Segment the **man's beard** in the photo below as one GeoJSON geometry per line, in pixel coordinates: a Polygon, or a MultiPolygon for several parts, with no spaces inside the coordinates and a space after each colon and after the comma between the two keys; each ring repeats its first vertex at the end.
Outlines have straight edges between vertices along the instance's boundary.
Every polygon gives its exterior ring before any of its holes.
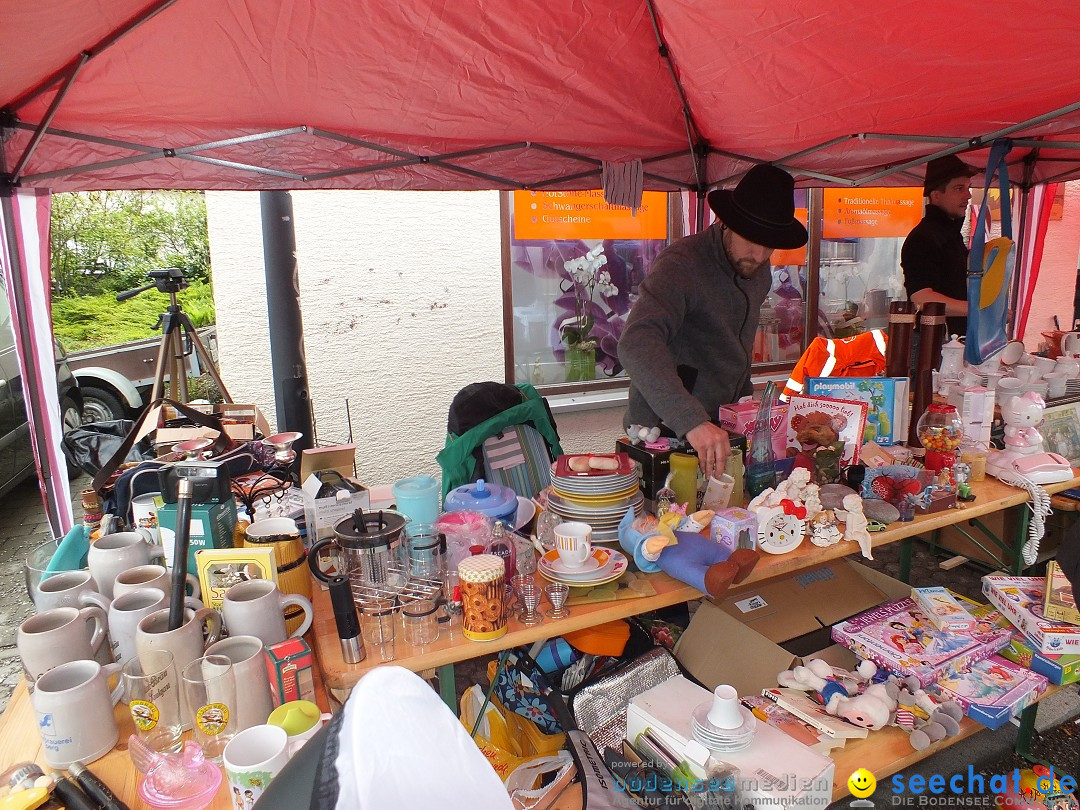
{"type": "Polygon", "coordinates": [[[732,263],[736,273],[741,277],[745,279],[753,278],[759,271],[770,266],[770,259],[756,264],[753,260],[747,259],[741,259],[732,263]]]}

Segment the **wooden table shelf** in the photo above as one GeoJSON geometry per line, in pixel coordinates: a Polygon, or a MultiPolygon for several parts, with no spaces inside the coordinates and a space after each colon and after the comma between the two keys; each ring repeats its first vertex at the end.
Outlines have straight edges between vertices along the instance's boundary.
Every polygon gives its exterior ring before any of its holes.
{"type": "MultiPolygon", "coordinates": [[[[701,597],[698,591],[659,572],[648,577],[656,594],[641,598],[573,607],[569,618],[525,628],[512,617],[507,635],[486,644],[444,636],[423,649],[412,649],[398,634],[394,664],[419,672],[435,668],[446,670],[461,661],[701,597]]],[[[847,795],[846,776],[859,767],[868,767],[880,780],[984,728],[965,717],[959,736],[936,744],[921,752],[912,750],[905,733],[895,728],[883,729],[834,752],[836,772],[833,800],[847,795]]],[[[1028,494],[989,478],[973,487],[978,499],[965,507],[919,517],[911,523],[895,523],[887,530],[872,536],[874,549],[1026,503],[1028,494]]],[[[349,691],[366,672],[380,664],[369,647],[367,661],[354,666],[343,662],[327,591],[315,585],[315,621],[307,637],[313,648],[317,664],[320,697],[324,686],[340,693],[349,691]]],[[[0,770],[21,761],[45,762],[33,712],[24,683],[18,686],[0,722],[0,770]]],[[[843,542],[823,549],[806,542],[798,550],[782,556],[765,555],[749,578],[733,591],[859,552],[855,543],[843,542]]],[[[113,751],[89,766],[123,799],[135,808],[143,805],[136,797],[137,774],[126,752],[126,741],[133,728],[127,709],[121,703],[116,711],[121,741],[113,751]]],[[[575,784],[563,794],[556,806],[557,810],[574,810],[580,806],[580,790],[575,784]]],[[[234,810],[225,781],[211,807],[215,810],[234,810]]],[[[1080,485],[1080,477],[1046,488],[1054,493],[1080,485]]],[[[1016,555],[1023,538],[1014,538],[1016,555]]]]}

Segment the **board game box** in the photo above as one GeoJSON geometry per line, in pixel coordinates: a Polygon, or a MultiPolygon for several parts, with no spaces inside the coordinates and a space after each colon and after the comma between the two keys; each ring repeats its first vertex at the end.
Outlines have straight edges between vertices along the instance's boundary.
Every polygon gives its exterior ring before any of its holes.
{"type": "Polygon", "coordinates": [[[995,655],[971,665],[968,671],[947,673],[927,690],[942,700],[954,699],[963,705],[965,712],[968,716],[992,729],[999,728],[1041,696],[1047,689],[1047,678],[995,655]]]}
{"type": "Polygon", "coordinates": [[[1007,643],[1011,634],[1008,629],[991,627],[969,633],[945,632],[937,629],[910,597],[884,604],[832,627],[831,634],[833,640],[850,649],[862,658],[870,660],[898,674],[915,676],[925,688],[935,682],[942,674],[960,670],[992,655],[1007,643]]]}
{"type": "Polygon", "coordinates": [[[983,594],[1036,646],[1032,648],[1041,653],[1072,655],[1080,653],[1080,626],[1048,620],[1043,611],[1045,579],[1041,577],[1015,577],[1000,575],[985,575],[982,580],[983,594]]]}

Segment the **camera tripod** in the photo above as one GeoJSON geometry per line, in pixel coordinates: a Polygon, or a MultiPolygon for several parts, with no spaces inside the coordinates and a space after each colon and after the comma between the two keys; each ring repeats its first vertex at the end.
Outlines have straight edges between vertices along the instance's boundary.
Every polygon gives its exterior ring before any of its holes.
{"type": "Polygon", "coordinates": [[[162,335],[157,354],[151,401],[159,400],[165,392],[165,378],[169,379],[170,397],[177,402],[189,403],[185,358],[195,351],[202,369],[209,374],[220,390],[225,402],[231,403],[232,399],[227,390],[206,347],[202,342],[190,318],[183,310],[177,298],[177,293],[189,286],[180,267],[153,270],[148,273],[151,283],[115,295],[119,303],[154,287],[170,296],[170,302],[165,312],[160,314],[155,328],[162,328],[162,335]]]}

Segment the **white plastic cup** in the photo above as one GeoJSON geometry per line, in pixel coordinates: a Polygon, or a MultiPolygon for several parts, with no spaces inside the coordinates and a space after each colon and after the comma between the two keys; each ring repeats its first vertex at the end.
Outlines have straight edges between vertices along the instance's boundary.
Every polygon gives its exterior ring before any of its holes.
{"type": "Polygon", "coordinates": [[[714,692],[713,704],[707,716],[709,723],[716,728],[733,729],[740,727],[743,723],[737,691],[733,686],[722,684],[717,686],[714,692]]]}

